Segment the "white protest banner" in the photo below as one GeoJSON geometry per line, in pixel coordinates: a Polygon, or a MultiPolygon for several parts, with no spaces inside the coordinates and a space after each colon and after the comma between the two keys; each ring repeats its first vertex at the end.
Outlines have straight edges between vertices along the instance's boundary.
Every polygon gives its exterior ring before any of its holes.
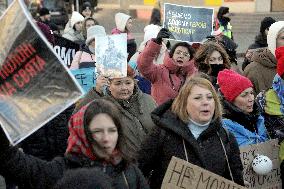
{"type": "Polygon", "coordinates": [[[0,32],[0,119],[1,125],[11,143],[15,145],[31,134],[61,112],[79,99],[82,95],[82,90],[76,81],[62,61],[54,52],[50,44],[33,21],[23,1],[21,0],[15,0],[1,17],[0,22],[1,25],[0,32]]]}
{"type": "Polygon", "coordinates": [[[163,27],[169,29],[175,39],[176,40],[181,41],[196,42],[200,42],[205,38],[211,34],[213,30],[214,10],[213,8],[196,7],[166,3],[164,5],[164,22],[163,27]]]}
{"type": "Polygon", "coordinates": [[[186,161],[173,156],[169,164],[165,175],[163,181],[161,189],[245,189],[244,187],[237,184],[231,181],[213,173],[197,166],[190,163],[186,161]]]}
{"type": "Polygon", "coordinates": [[[95,53],[96,55],[95,57],[97,72],[100,76],[101,75],[108,77],[126,77],[127,75],[127,35],[125,34],[121,34],[117,35],[111,35],[103,37],[96,37],[95,49],[95,53]]]}
{"type": "Polygon", "coordinates": [[[257,144],[255,144],[240,148],[241,159],[244,167],[244,180],[248,182],[249,183],[246,187],[253,189],[278,189],[282,188],[282,184],[280,176],[280,164],[278,156],[279,152],[278,140],[269,140],[269,141],[257,144]],[[273,166],[273,168],[271,172],[266,175],[259,175],[254,172],[252,168],[252,162],[254,159],[258,154],[260,155],[264,155],[268,157],[272,160],[273,166]]]}

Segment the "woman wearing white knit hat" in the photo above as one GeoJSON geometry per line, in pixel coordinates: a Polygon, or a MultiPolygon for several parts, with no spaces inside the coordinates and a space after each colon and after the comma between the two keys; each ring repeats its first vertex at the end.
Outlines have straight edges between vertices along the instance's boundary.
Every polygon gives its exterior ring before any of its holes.
{"type": "Polygon", "coordinates": [[[284,21],[279,21],[274,23],[270,26],[267,37],[267,41],[268,47],[272,54],[275,56],[275,51],[277,47],[284,46],[284,21]]]}
{"type": "Polygon", "coordinates": [[[84,18],[79,12],[73,11],[72,15],[70,19],[70,27],[67,31],[66,28],[63,35],[63,37],[71,41],[81,44],[84,42],[84,38],[82,32],[82,26],[84,19],[84,18]]]}
{"type": "Polygon", "coordinates": [[[106,36],[105,28],[104,27],[99,25],[94,25],[96,26],[91,26],[87,31],[87,35],[86,44],[81,46],[81,47],[80,51],[77,51],[72,61],[70,69],[75,69],[91,67],[95,67],[95,38],[101,36],[106,36]]]}
{"type": "Polygon", "coordinates": [[[111,33],[113,34],[117,34],[126,33],[127,35],[127,47],[128,59],[127,58],[128,62],[130,58],[135,54],[137,49],[137,45],[133,36],[131,33],[132,25],[132,21],[133,21],[130,15],[129,15],[122,13],[118,12],[120,13],[116,13],[115,18],[116,28],[113,29],[111,33]]]}

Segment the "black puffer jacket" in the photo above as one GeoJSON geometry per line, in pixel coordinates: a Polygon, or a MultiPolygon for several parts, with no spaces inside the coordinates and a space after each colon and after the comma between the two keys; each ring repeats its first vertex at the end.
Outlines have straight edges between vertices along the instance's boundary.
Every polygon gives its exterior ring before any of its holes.
{"type": "Polygon", "coordinates": [[[58,157],[51,161],[50,162],[44,161],[35,157],[27,155],[23,153],[14,147],[4,147],[3,143],[1,143],[0,146],[1,151],[0,160],[2,162],[0,166],[0,171],[5,177],[10,179],[17,184],[22,187],[33,189],[51,189],[56,183],[59,179],[61,179],[65,171],[69,169],[83,168],[94,168],[102,171],[114,179],[113,184],[114,189],[149,189],[149,188],[141,172],[134,164],[126,165],[123,161],[115,166],[99,161],[93,161],[87,158],[83,157],[74,156],[58,157]],[[125,176],[129,186],[128,188],[122,173],[122,169],[125,176]]]}
{"type": "Polygon", "coordinates": [[[67,140],[69,135],[68,126],[69,117],[70,118],[75,107],[72,105],[41,128],[34,133],[19,144],[19,147],[21,147],[25,153],[32,155],[45,160],[50,160],[57,156],[63,156],[66,150],[67,146],[67,140]]]}
{"type": "Polygon", "coordinates": [[[220,120],[211,123],[209,127],[202,133],[197,140],[194,137],[185,123],[180,120],[177,116],[170,111],[172,101],[168,101],[168,102],[158,107],[152,114],[152,118],[159,127],[155,129],[142,145],[142,149],[139,154],[139,166],[146,177],[150,175],[151,171],[153,170],[150,180],[150,185],[152,189],[156,189],[161,187],[161,184],[167,168],[172,156],[174,156],[186,160],[185,151],[183,145],[183,140],[184,140],[187,152],[189,162],[229,179],[231,179],[223,149],[220,141],[220,137],[225,146],[233,176],[236,183],[243,185],[243,181],[242,172],[243,168],[241,163],[238,145],[232,134],[228,133],[221,126],[220,120]]]}

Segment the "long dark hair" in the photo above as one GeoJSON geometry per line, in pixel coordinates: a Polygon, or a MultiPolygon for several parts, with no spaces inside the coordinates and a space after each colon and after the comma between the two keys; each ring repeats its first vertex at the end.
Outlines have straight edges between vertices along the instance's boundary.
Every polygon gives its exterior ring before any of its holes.
{"type": "Polygon", "coordinates": [[[149,24],[152,24],[161,26],[161,13],[159,9],[155,8],[152,10],[150,21],[149,24]]]}
{"type": "Polygon", "coordinates": [[[116,148],[120,151],[122,158],[128,162],[133,161],[134,157],[135,156],[131,154],[126,147],[128,145],[125,145],[126,143],[125,135],[122,130],[122,122],[119,109],[111,102],[107,100],[102,99],[98,99],[91,102],[85,112],[84,117],[84,128],[86,135],[87,139],[91,144],[95,144],[94,147],[94,152],[95,154],[100,156],[102,154],[97,154],[101,152],[100,148],[96,148],[96,146],[97,142],[94,140],[90,131],[89,126],[92,120],[96,115],[101,114],[105,114],[109,115],[112,119],[117,128],[118,134],[118,139],[117,143],[116,148]]]}

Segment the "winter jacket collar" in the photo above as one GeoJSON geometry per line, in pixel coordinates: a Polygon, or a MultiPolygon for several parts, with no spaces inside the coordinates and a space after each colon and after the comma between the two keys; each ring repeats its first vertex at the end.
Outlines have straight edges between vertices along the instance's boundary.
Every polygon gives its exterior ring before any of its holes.
{"type": "Polygon", "coordinates": [[[70,163],[74,168],[79,167],[96,167],[101,168],[103,172],[112,174],[111,173],[115,172],[119,173],[123,171],[128,164],[125,160],[122,160],[115,164],[113,163],[109,163],[105,161],[100,159],[92,160],[82,155],[66,154],[65,157],[70,163]]]}
{"type": "Polygon", "coordinates": [[[134,103],[135,104],[138,103],[139,105],[139,113],[142,114],[143,112],[142,104],[140,104],[141,101],[139,100],[142,96],[143,95],[141,90],[139,88],[137,84],[134,85],[134,90],[132,95],[131,96],[128,100],[122,100],[116,99],[112,96],[110,91],[108,90],[107,89],[107,93],[106,97],[112,99],[110,100],[115,101],[119,103],[124,109],[128,109],[132,107],[134,103]]]}
{"type": "Polygon", "coordinates": [[[253,132],[255,132],[257,128],[256,126],[258,118],[260,114],[259,108],[258,107],[256,103],[254,103],[253,112],[249,114],[245,114],[244,112],[234,105],[223,98],[222,100],[223,102],[224,113],[223,117],[229,119],[238,123],[241,125],[242,125],[247,129],[253,132]]]}
{"type": "Polygon", "coordinates": [[[264,66],[265,67],[271,68],[275,68],[276,70],[277,63],[276,59],[273,54],[272,54],[268,48],[261,48],[254,52],[252,59],[253,62],[256,62],[264,66]]]}
{"type": "MultiPolygon", "coordinates": [[[[183,121],[178,118],[178,116],[171,112],[171,106],[174,100],[170,100],[156,108],[151,114],[152,119],[156,125],[164,129],[175,133],[180,136],[186,141],[192,144],[197,143],[197,142],[187,126],[188,123],[184,123],[183,121]]],[[[221,120],[214,120],[216,121],[212,121],[207,129],[201,133],[198,139],[199,140],[201,140],[209,137],[212,135],[214,135],[218,132],[221,127],[221,120]]]]}

